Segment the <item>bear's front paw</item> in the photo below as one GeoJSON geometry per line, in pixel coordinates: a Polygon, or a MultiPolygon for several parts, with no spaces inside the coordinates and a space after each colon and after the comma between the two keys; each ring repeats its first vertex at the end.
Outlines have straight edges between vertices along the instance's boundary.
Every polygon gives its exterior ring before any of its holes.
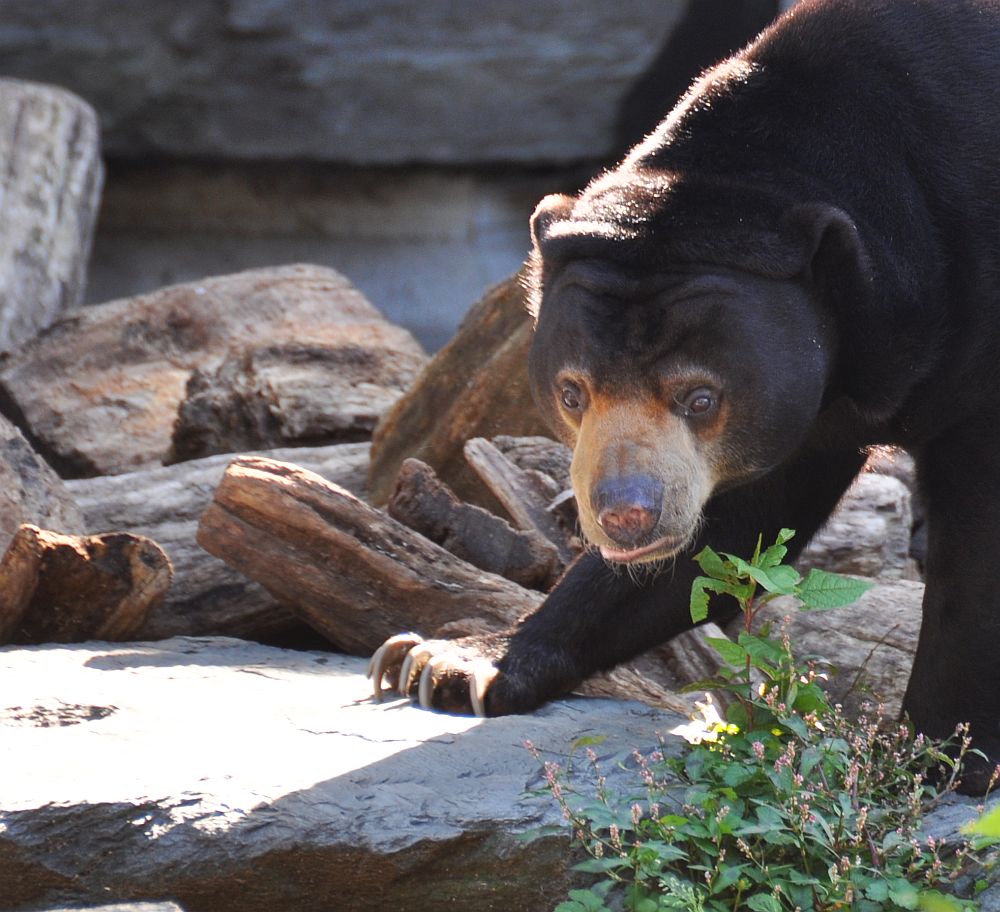
{"type": "Polygon", "coordinates": [[[487,716],[485,704],[486,693],[499,674],[495,665],[472,645],[449,640],[426,640],[414,633],[404,633],[389,638],[371,657],[367,674],[372,681],[375,700],[381,699],[384,682],[404,696],[416,696],[421,706],[459,714],[470,714],[482,717],[487,716]]]}

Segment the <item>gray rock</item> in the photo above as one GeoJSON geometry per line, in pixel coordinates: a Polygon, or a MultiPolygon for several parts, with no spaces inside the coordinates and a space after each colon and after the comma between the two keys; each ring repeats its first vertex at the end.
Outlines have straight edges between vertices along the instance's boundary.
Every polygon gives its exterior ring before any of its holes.
{"type": "Polygon", "coordinates": [[[3,229],[0,233],[0,353],[12,350],[82,301],[86,270],[103,177],[97,120],[93,109],[78,97],[52,86],[0,79],[0,197],[2,201],[3,229]]]}
{"type": "MultiPolygon", "coordinates": [[[[876,584],[853,605],[826,611],[802,611],[794,599],[782,596],[766,605],[758,615],[758,623],[769,621],[777,625],[788,617],[788,631],[797,654],[821,656],[833,664],[836,670],[826,686],[836,702],[842,703],[848,712],[856,714],[865,699],[884,703],[887,719],[898,716],[910,672],[919,634],[924,587],[922,583],[900,580],[876,584]]],[[[729,627],[730,634],[735,635],[734,627],[729,627]]]]}
{"type": "Polygon", "coordinates": [[[909,572],[908,561],[912,517],[910,491],[903,482],[892,476],[873,473],[862,473],[844,495],[832,516],[813,538],[796,563],[802,569],[816,567],[830,571],[892,580],[905,578],[909,572]]]}
{"type": "Polygon", "coordinates": [[[81,533],[85,531],[82,514],[62,480],[34,450],[18,429],[0,415],[0,557],[5,552],[21,523],[29,523],[51,530],[66,533],[81,533]]]}
{"type": "Polygon", "coordinates": [[[610,151],[619,100],[649,63],[688,5],[683,0],[555,3],[508,0],[484,8],[478,3],[347,0],[337,2],[238,0],[218,5],[186,0],[146,8],[88,0],[56,4],[27,0],[5,0],[0,39],[6,73],[61,83],[87,98],[100,111],[108,154],[134,157],[155,153],[194,158],[304,159],[362,163],[542,161],[563,162],[597,158],[610,151]]]}
{"type": "Polygon", "coordinates": [[[521,744],[530,738],[546,758],[564,761],[580,735],[607,735],[607,742],[596,747],[612,788],[634,783],[634,775],[618,769],[632,748],[655,746],[655,732],[672,729],[680,717],[639,704],[578,698],[557,702],[530,716],[480,720],[424,712],[403,701],[372,704],[361,660],[315,653],[295,653],[233,640],[177,638],[160,643],[0,649],[0,742],[4,749],[0,810],[0,908],[172,898],[190,912],[420,909],[451,903],[455,908],[547,910],[566,895],[569,858],[565,835],[522,841],[525,831],[561,820],[552,798],[527,794],[542,783],[539,765],[521,744]]]}

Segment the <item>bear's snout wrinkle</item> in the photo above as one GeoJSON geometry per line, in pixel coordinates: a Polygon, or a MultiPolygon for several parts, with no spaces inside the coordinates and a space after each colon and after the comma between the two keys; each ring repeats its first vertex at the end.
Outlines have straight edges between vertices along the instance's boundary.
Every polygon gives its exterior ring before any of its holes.
{"type": "Polygon", "coordinates": [[[620,545],[634,545],[650,534],[655,527],[661,515],[663,494],[663,483],[650,475],[636,474],[602,479],[592,489],[591,498],[598,524],[611,540],[620,545]]]}

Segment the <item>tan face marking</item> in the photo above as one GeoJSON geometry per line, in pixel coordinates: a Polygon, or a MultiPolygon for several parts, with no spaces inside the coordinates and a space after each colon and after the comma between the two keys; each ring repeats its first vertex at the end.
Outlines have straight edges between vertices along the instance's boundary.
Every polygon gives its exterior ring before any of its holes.
{"type": "Polygon", "coordinates": [[[661,559],[680,549],[696,531],[702,507],[710,495],[716,481],[712,457],[717,433],[713,427],[712,440],[702,441],[692,428],[692,423],[655,396],[614,398],[591,390],[587,407],[579,417],[571,474],[583,532],[590,541],[603,548],[621,550],[601,528],[592,498],[594,487],[604,479],[649,476],[663,483],[663,496],[660,517],[649,540],[666,539],[674,544],[640,557],[636,561],[661,559]]]}

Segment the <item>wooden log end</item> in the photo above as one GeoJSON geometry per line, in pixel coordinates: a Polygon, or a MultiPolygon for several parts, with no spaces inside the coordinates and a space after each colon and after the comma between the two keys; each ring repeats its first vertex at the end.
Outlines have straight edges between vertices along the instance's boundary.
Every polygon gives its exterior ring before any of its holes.
{"type": "Polygon", "coordinates": [[[0,564],[0,641],[27,644],[47,642],[79,642],[89,639],[128,640],[138,632],[150,611],[166,596],[174,572],[169,559],[157,542],[143,536],[120,532],[89,536],[68,535],[27,524],[20,526],[0,564]]]}

